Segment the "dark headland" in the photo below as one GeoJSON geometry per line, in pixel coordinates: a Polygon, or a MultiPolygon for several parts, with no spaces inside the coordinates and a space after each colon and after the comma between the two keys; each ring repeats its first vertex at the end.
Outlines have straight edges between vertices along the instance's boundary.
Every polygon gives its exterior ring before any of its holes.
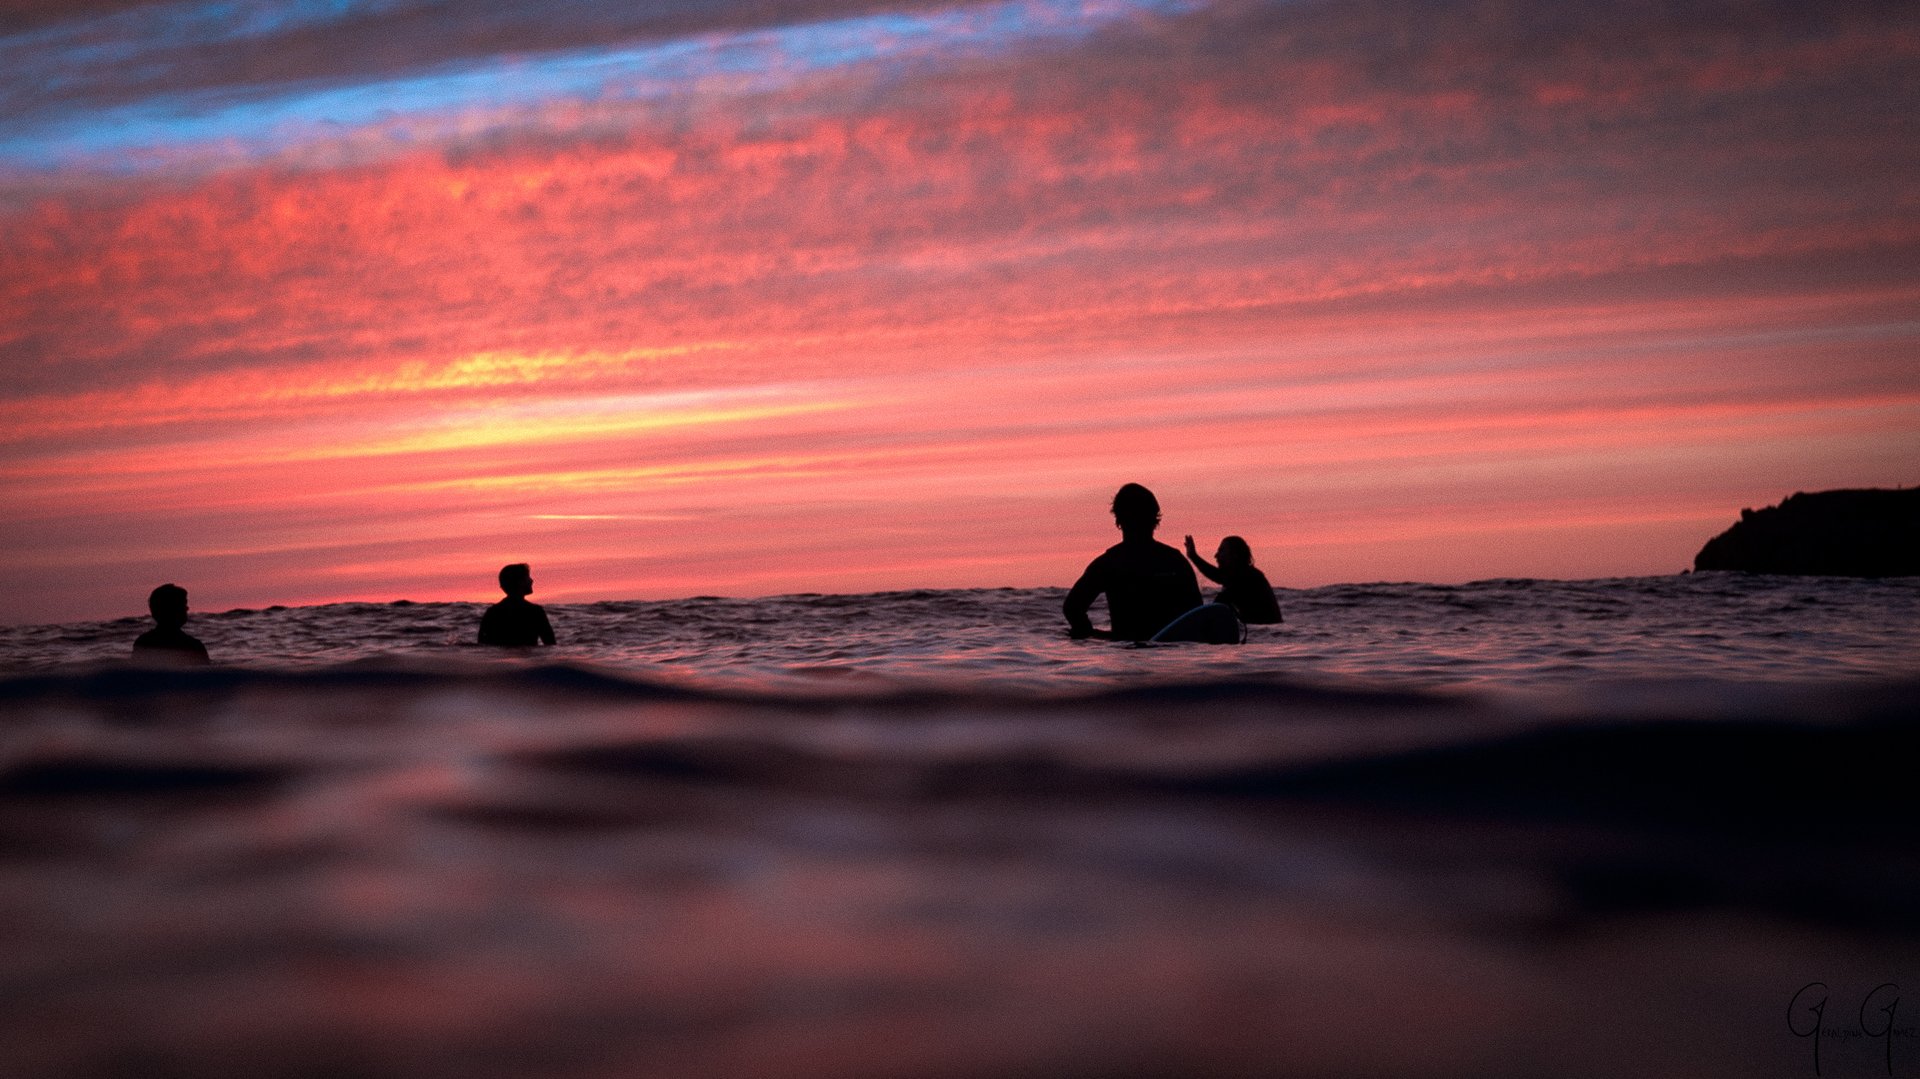
{"type": "Polygon", "coordinates": [[[1920,488],[1849,489],[1793,494],[1777,505],[1758,510],[1742,509],[1740,521],[1707,542],[1694,559],[1695,570],[1727,570],[1760,573],[1866,577],[1920,576],[1920,488]]]}

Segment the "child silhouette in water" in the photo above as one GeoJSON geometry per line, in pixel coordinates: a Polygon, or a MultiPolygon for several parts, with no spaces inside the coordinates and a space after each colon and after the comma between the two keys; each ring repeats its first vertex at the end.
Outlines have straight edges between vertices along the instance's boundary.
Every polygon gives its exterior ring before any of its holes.
{"type": "Polygon", "coordinates": [[[500,569],[498,577],[499,585],[507,597],[489,608],[482,617],[478,638],[479,644],[514,647],[525,647],[540,644],[552,645],[556,643],[555,634],[542,607],[524,599],[533,589],[530,567],[526,564],[510,564],[500,569]]]}
{"type": "Polygon", "coordinates": [[[1223,587],[1215,599],[1232,607],[1244,623],[1251,624],[1275,624],[1283,621],[1277,600],[1264,573],[1254,566],[1250,546],[1240,536],[1226,536],[1216,549],[1217,566],[1210,564],[1198,554],[1191,535],[1185,537],[1186,556],[1202,574],[1223,587]]]}
{"type": "Polygon", "coordinates": [[[181,628],[188,619],[188,592],[175,584],[166,583],[153,590],[148,601],[150,612],[156,624],[155,628],[139,636],[133,644],[133,653],[137,658],[193,665],[205,665],[211,662],[203,643],[184,632],[181,628]]]}

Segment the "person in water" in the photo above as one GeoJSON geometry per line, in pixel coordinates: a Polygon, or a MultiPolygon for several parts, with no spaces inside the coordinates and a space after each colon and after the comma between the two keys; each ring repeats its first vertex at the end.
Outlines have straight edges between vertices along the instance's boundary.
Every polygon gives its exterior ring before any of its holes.
{"type": "Polygon", "coordinates": [[[147,604],[157,627],[140,635],[133,644],[133,653],[138,658],[192,665],[205,665],[211,662],[207,650],[199,640],[185,633],[182,628],[188,619],[188,592],[171,582],[155,588],[150,594],[147,604]]]}
{"type": "Polygon", "coordinates": [[[1194,572],[1176,549],[1152,539],[1161,517],[1159,504],[1150,490],[1132,482],[1119,489],[1110,506],[1123,540],[1094,559],[1068,593],[1063,606],[1072,639],[1097,638],[1137,641],[1149,641],[1162,629],[1203,603],[1194,572]],[[1101,631],[1092,626],[1088,613],[1096,597],[1106,594],[1111,629],[1101,631]]]}
{"type": "Polygon", "coordinates": [[[1231,606],[1242,622],[1249,624],[1276,624],[1284,621],[1270,583],[1262,571],[1254,566],[1250,546],[1240,536],[1228,536],[1222,539],[1214,555],[1219,565],[1211,564],[1198,554],[1193,537],[1185,536],[1186,556],[1201,573],[1221,587],[1215,601],[1231,606]]]}
{"type": "Polygon", "coordinates": [[[555,645],[556,637],[543,608],[524,599],[534,590],[529,564],[508,564],[499,571],[498,582],[506,597],[489,608],[483,615],[478,638],[479,644],[512,647],[529,647],[538,644],[555,645]]]}

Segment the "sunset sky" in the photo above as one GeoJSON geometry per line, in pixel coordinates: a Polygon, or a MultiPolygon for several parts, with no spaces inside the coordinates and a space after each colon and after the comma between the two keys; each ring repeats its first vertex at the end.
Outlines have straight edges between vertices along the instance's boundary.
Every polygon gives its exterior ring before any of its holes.
{"type": "Polygon", "coordinates": [[[2,622],[134,615],[155,583],[180,582],[201,610],[352,599],[493,599],[499,564],[531,561],[544,601],[1068,583],[1116,535],[1104,505],[1121,482],[1149,484],[1165,506],[1164,539],[1244,534],[1275,584],[1673,573],[1739,512],[1802,489],[1920,484],[1920,7],[1911,3],[1124,0],[463,0],[0,0],[0,496],[5,502],[2,622]]]}

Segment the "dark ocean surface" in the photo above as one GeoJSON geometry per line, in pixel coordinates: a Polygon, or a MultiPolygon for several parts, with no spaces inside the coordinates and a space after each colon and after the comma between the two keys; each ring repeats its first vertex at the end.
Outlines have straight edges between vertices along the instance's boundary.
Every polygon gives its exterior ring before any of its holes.
{"type": "Polygon", "coordinates": [[[1142,647],[1065,640],[1057,590],[990,590],[550,605],[561,647],[520,654],[471,646],[481,604],[356,604],[200,613],[190,625],[220,665],[202,670],[140,670],[124,660],[145,619],[0,631],[0,1075],[108,1076],[1814,1076],[1920,1072],[1920,582],[1697,575],[1620,580],[1348,585],[1280,593],[1288,624],[1253,628],[1247,645],[1142,647]]]}

